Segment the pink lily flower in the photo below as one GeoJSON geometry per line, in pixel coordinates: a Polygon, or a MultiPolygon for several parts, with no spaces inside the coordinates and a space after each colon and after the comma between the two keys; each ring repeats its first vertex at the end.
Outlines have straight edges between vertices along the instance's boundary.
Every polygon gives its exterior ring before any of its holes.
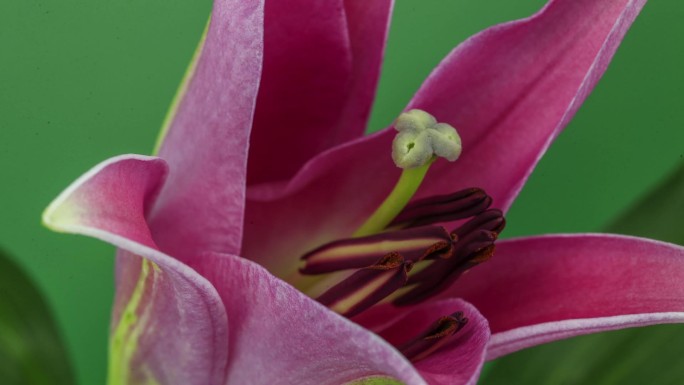
{"type": "MultiPolygon", "coordinates": [[[[533,17],[488,28],[455,48],[424,82],[395,126],[399,129],[426,122],[432,140],[450,126],[457,127],[463,150],[456,163],[440,159],[402,171],[392,162],[391,151],[396,133],[393,127],[363,137],[376,87],[392,6],[392,0],[273,1],[216,0],[206,36],[183,84],[163,132],[157,157],[124,154],[101,163],[77,180],[46,209],[43,222],[54,230],[97,237],[118,247],[115,300],[110,341],[109,384],[475,384],[484,361],[537,344],[572,336],[619,328],[684,321],[684,247],[639,238],[599,234],[553,235],[495,241],[504,226],[503,217],[541,156],[572,117],[605,70],[616,49],[646,0],[553,0],[533,17]],[[391,201],[391,214],[377,211],[391,201]],[[408,183],[408,170],[420,170],[408,183]],[[449,124],[438,124],[422,110],[449,124]]],[[[461,148],[445,149],[454,159],[461,148]]]]}

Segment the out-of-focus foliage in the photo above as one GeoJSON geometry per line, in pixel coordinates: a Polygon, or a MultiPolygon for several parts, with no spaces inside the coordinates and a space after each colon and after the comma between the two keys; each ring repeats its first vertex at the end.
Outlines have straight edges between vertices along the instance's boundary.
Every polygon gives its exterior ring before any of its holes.
{"type": "Polygon", "coordinates": [[[0,250],[0,385],[70,385],[74,382],[69,360],[51,314],[41,293],[27,275],[0,250]]]}
{"type": "Polygon", "coordinates": [[[533,385],[537,384],[550,385],[606,385],[610,384],[631,385],[669,385],[681,384],[684,377],[684,327],[680,325],[661,325],[650,327],[624,330],[578,337],[532,348],[511,355],[495,361],[483,377],[480,383],[484,385],[504,384],[509,385],[533,385]]]}
{"type": "MultiPolygon", "coordinates": [[[[579,384],[606,385],[610,384],[633,385],[657,385],[682,384],[684,380],[684,325],[660,325],[650,327],[631,329],[578,337],[528,349],[494,361],[484,373],[481,384],[490,385],[514,385],[521,384],[570,385],[579,384]]],[[[684,164],[676,172],[607,228],[608,232],[647,237],[684,245],[684,164]]]]}
{"type": "Polygon", "coordinates": [[[678,244],[684,245],[684,164],[682,164],[668,179],[649,194],[630,210],[611,225],[607,231],[617,233],[646,237],[678,244]]]}

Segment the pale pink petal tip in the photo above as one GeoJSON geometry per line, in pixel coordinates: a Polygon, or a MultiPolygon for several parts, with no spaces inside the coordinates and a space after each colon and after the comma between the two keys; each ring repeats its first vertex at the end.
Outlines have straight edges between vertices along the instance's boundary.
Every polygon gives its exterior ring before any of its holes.
{"type": "Polygon", "coordinates": [[[120,354],[111,361],[121,365],[114,368],[126,383],[160,383],[172,385],[223,385],[227,357],[228,327],[225,310],[215,289],[208,281],[190,268],[158,250],[145,221],[145,213],[152,204],[163,183],[167,170],[165,162],[158,158],[133,155],[126,155],[110,159],[96,166],[67,188],[45,211],[44,221],[49,227],[59,231],[85,235],[97,238],[121,248],[117,261],[117,289],[112,320],[112,336],[123,337],[115,343],[129,346],[115,349],[114,354],[120,354]],[[132,293],[139,284],[142,296],[127,317],[138,319],[122,336],[116,332],[124,310],[132,300],[132,293]],[[139,283],[143,257],[154,263],[147,266],[148,275],[139,283]],[[131,347],[127,343],[137,346],[129,356],[124,353],[131,347]]]}

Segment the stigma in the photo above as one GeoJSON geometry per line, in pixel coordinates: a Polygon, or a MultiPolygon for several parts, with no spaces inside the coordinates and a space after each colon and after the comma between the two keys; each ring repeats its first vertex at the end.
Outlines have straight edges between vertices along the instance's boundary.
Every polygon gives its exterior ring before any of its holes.
{"type": "Polygon", "coordinates": [[[401,114],[397,119],[394,126],[399,133],[394,138],[392,149],[392,157],[397,167],[404,169],[421,167],[432,161],[434,157],[442,157],[452,162],[458,159],[461,153],[461,139],[455,128],[446,123],[440,123],[430,114],[421,110],[413,109],[401,114]]]}

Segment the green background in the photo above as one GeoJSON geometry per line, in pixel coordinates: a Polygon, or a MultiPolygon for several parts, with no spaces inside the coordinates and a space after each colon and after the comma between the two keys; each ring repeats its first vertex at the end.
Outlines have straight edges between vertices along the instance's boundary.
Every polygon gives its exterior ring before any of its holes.
{"type": "MultiPolygon", "coordinates": [[[[109,310],[113,293],[113,248],[86,238],[53,234],[40,226],[40,212],[64,187],[97,162],[121,153],[149,153],[166,111],[202,31],[211,5],[209,0],[51,0],[0,0],[0,208],[0,245],[16,258],[43,290],[55,314],[73,360],[80,385],[104,383],[109,310]]],[[[684,155],[684,97],[684,52],[680,47],[684,29],[684,3],[674,0],[649,2],[622,45],[604,78],[572,122],[543,159],[510,212],[506,236],[558,232],[598,231],[680,163],[684,155]]],[[[470,35],[490,25],[531,14],[545,2],[540,0],[400,0],[397,4],[371,129],[379,129],[395,118],[428,73],[450,49],[470,35]]]]}

